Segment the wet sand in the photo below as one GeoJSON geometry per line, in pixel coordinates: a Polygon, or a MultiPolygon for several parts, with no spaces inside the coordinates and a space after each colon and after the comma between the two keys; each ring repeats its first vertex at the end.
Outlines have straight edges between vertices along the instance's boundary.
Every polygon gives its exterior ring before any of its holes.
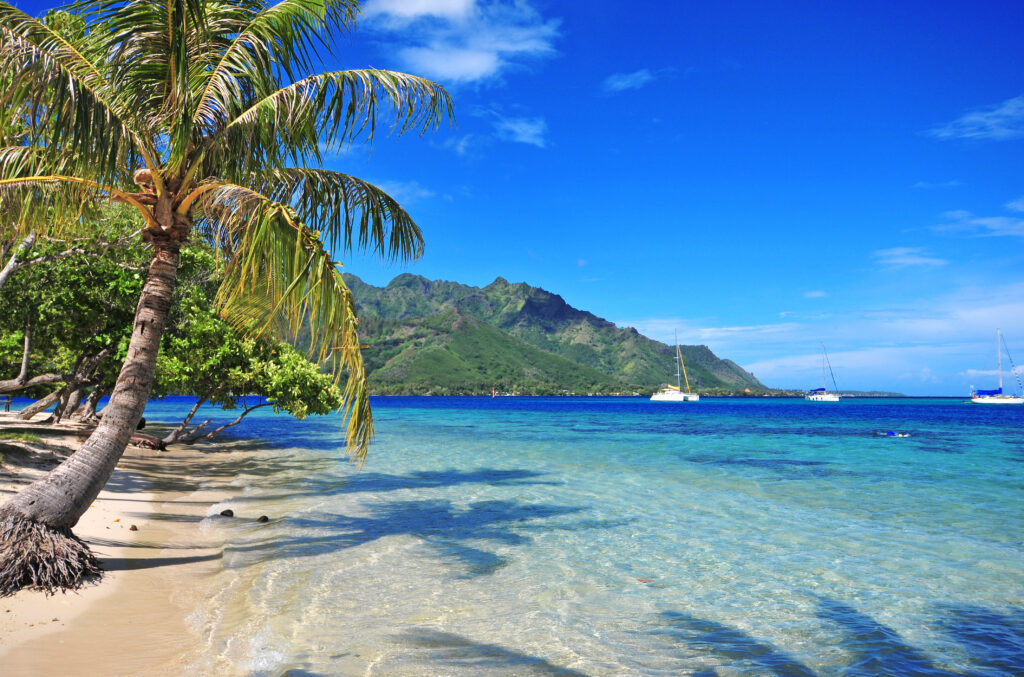
{"type": "MultiPolygon", "coordinates": [[[[0,661],[4,675],[176,675],[188,673],[188,656],[200,649],[199,629],[190,627],[188,618],[220,565],[222,544],[215,529],[200,530],[200,523],[214,505],[238,493],[239,488],[228,486],[240,466],[253,458],[255,450],[209,445],[202,447],[174,447],[167,453],[130,446],[101,495],[73,530],[99,557],[106,572],[99,584],[88,585],[78,592],[48,596],[36,591],[22,591],[12,597],[0,598],[0,661]]],[[[57,459],[73,450],[79,438],[71,430],[67,436],[44,436],[45,445],[29,444],[31,454],[8,454],[7,463],[0,466],[0,503],[21,486],[44,473],[57,459]]],[[[0,433],[14,424],[9,415],[0,414],[0,433]]]]}

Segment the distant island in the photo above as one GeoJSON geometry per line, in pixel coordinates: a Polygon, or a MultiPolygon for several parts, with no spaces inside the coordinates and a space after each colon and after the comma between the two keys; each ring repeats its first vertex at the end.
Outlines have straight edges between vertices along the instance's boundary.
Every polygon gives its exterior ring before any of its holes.
{"type": "MultiPolygon", "coordinates": [[[[411,274],[401,274],[381,289],[347,273],[344,277],[356,300],[371,392],[375,394],[491,394],[543,395],[596,394],[648,395],[663,383],[675,380],[674,348],[567,304],[561,296],[524,283],[513,284],[500,277],[484,288],[446,281],[433,281],[411,274]]],[[[769,388],[732,361],[718,358],[707,346],[681,346],[690,386],[704,395],[760,396],[785,394],[769,388]]]]}

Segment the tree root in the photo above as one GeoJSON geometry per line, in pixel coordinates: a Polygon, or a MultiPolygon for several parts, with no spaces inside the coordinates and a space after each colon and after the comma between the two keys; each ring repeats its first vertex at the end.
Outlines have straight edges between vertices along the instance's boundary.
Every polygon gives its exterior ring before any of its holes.
{"type": "Polygon", "coordinates": [[[0,513],[0,597],[9,596],[21,589],[41,590],[49,594],[77,589],[86,583],[98,579],[102,574],[100,563],[85,543],[75,536],[69,528],[54,528],[32,521],[13,511],[3,509],[0,513]]]}

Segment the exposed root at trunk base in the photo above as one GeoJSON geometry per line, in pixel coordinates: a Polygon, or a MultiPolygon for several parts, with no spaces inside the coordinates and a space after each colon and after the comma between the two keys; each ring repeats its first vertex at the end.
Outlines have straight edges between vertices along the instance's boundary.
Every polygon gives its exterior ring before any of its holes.
{"type": "Polygon", "coordinates": [[[21,589],[33,589],[52,594],[58,591],[74,590],[86,583],[97,579],[102,573],[99,562],[86,545],[67,528],[54,528],[29,520],[14,511],[0,511],[0,597],[11,595],[21,589]]]}

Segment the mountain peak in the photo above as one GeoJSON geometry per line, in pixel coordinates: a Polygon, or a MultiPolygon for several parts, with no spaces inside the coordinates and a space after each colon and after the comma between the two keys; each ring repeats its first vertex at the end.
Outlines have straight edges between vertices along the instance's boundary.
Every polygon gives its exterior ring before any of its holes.
{"type": "MultiPolygon", "coordinates": [[[[413,341],[414,323],[445,328],[459,336],[449,347],[467,351],[460,359],[493,361],[496,346],[480,344],[470,347],[464,339],[471,327],[489,326],[495,331],[588,369],[593,369],[622,386],[653,387],[675,375],[674,348],[643,336],[633,328],[618,328],[613,323],[570,305],[559,295],[523,282],[512,283],[500,276],[483,288],[404,273],[394,278],[385,288],[352,284],[360,316],[376,316],[384,321],[411,322],[399,335],[389,336],[384,343],[413,341]]],[[[705,346],[683,346],[683,355],[691,381],[698,388],[764,387],[756,379],[734,365],[720,360],[705,346]]],[[[423,343],[416,343],[417,349],[425,349],[423,343]]]]}

